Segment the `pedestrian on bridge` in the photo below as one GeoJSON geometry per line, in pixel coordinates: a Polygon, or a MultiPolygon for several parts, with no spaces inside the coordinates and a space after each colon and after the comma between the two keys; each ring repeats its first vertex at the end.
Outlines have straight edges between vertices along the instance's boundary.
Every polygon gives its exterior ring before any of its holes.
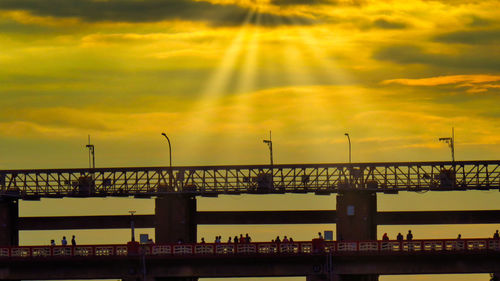
{"type": "Polygon", "coordinates": [[[406,239],[407,241],[411,241],[413,238],[413,233],[412,235],[411,230],[409,230],[407,236],[406,234],[406,239]]]}
{"type": "Polygon", "coordinates": [[[500,239],[499,229],[498,231],[497,229],[493,236],[494,239],[500,239]]]}
{"type": "Polygon", "coordinates": [[[54,238],[53,240],[52,238],[50,242],[51,246],[56,246],[54,238]]]}
{"type": "Polygon", "coordinates": [[[384,241],[389,241],[389,237],[388,237],[387,233],[384,233],[382,239],[384,241]]]}
{"type": "Polygon", "coordinates": [[[67,241],[65,236],[63,236],[63,239],[61,241],[62,246],[66,246],[67,245],[67,241]]]}
{"type": "Polygon", "coordinates": [[[75,235],[72,235],[72,241],[71,239],[72,246],[76,246],[76,244],[75,235]]]}
{"type": "Polygon", "coordinates": [[[251,238],[247,232],[245,238],[245,243],[251,243],[251,238]]]}
{"type": "Polygon", "coordinates": [[[400,233],[398,233],[397,238],[398,241],[401,242],[402,242],[404,238],[402,234],[400,233]]]}

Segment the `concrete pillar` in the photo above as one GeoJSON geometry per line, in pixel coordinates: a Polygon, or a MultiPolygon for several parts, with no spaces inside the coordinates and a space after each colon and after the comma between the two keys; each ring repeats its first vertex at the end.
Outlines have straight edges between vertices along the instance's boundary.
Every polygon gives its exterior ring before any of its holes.
{"type": "Polygon", "coordinates": [[[0,245],[7,246],[14,246],[19,245],[18,216],[19,218],[18,199],[6,199],[0,198],[0,245]]]}
{"type": "Polygon", "coordinates": [[[336,210],[337,214],[337,221],[336,225],[337,233],[337,240],[376,240],[377,236],[376,214],[377,208],[376,193],[368,191],[349,190],[340,192],[337,196],[337,206],[336,210]]]}
{"type": "Polygon", "coordinates": [[[196,199],[194,196],[181,194],[168,194],[157,198],[155,202],[155,237],[156,243],[176,243],[180,238],[186,243],[195,243],[197,238],[196,213],[196,199]]]}
{"type": "MultiPolygon", "coordinates": [[[[337,220],[336,224],[337,234],[337,240],[377,240],[377,227],[376,223],[377,205],[376,194],[375,192],[355,190],[348,190],[340,192],[337,196],[337,220]]],[[[378,281],[378,275],[340,275],[335,278],[340,281],[378,281]]]]}
{"type": "MultiPolygon", "coordinates": [[[[168,194],[157,198],[155,202],[155,237],[156,243],[177,243],[181,238],[184,243],[197,243],[196,206],[196,199],[194,196],[181,194],[168,194]]],[[[177,277],[156,277],[155,281],[197,281],[198,277],[185,277],[181,278],[177,277]]]]}

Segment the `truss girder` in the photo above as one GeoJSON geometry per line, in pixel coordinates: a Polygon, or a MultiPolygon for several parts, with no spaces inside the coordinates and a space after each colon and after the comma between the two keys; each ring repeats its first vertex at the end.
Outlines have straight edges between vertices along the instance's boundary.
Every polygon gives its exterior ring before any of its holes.
{"type": "Polygon", "coordinates": [[[75,169],[0,170],[0,196],[9,196],[27,199],[41,197],[59,197],[72,196],[76,197],[107,196],[154,196],[166,193],[192,193],[196,195],[215,196],[221,194],[262,193],[301,193],[314,192],[318,194],[336,193],[344,189],[370,190],[378,192],[444,190],[500,189],[500,161],[458,161],[454,162],[357,163],[351,164],[296,164],[292,165],[208,166],[154,167],[75,169]]]}

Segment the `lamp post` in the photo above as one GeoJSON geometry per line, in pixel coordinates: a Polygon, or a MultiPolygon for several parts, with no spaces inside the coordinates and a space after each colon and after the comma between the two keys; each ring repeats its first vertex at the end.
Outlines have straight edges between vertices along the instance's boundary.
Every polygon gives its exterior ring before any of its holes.
{"type": "Polygon", "coordinates": [[[347,136],[349,147],[349,162],[351,165],[351,142],[350,137],[348,133],[345,133],[346,138],[347,136]]]}
{"type": "Polygon", "coordinates": [[[89,168],[95,168],[95,148],[93,144],[91,144],[90,139],[90,135],[88,135],[88,145],[85,147],[89,149],[89,168]]]}
{"type": "Polygon", "coordinates": [[[273,166],[273,158],[272,145],[271,130],[270,132],[270,136],[269,140],[263,140],[263,142],[267,144],[269,148],[270,152],[270,165],[273,166]]]}
{"type": "Polygon", "coordinates": [[[439,141],[442,141],[448,144],[451,150],[452,160],[453,163],[455,161],[454,150],[454,129],[452,126],[452,135],[451,137],[439,138],[439,141]]]}
{"type": "Polygon", "coordinates": [[[129,211],[129,212],[131,215],[131,223],[130,221],[131,229],[131,241],[134,242],[135,242],[135,230],[134,217],[134,213],[136,213],[136,211],[129,211]]]}
{"type": "Polygon", "coordinates": [[[167,139],[169,147],[169,163],[170,167],[169,172],[169,187],[172,187],[172,156],[171,143],[167,135],[164,132],[160,135],[162,135],[167,139]]]}

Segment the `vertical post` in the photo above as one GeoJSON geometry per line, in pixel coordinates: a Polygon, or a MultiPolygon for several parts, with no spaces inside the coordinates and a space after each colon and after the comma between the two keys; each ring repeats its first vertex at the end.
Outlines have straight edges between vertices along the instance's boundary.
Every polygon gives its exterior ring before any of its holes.
{"type": "Polygon", "coordinates": [[[19,240],[18,221],[19,215],[18,200],[14,199],[0,198],[0,245],[7,246],[16,246],[19,244],[19,240]]]}
{"type": "Polygon", "coordinates": [[[157,197],[155,201],[155,238],[157,243],[175,243],[181,240],[186,243],[195,243],[197,238],[196,219],[196,199],[194,196],[183,194],[168,194],[157,197]]]}
{"type": "Polygon", "coordinates": [[[171,143],[166,133],[162,133],[162,134],[167,140],[169,148],[169,186],[171,189],[172,185],[173,174],[172,171],[172,154],[171,143]]]}
{"type": "Polygon", "coordinates": [[[273,166],[273,156],[272,139],[272,133],[270,130],[270,136],[269,140],[263,140],[263,142],[267,144],[269,148],[270,152],[270,165],[273,166]]]}
{"type": "MultiPolygon", "coordinates": [[[[377,225],[376,221],[377,209],[377,202],[376,193],[371,191],[351,190],[341,191],[337,196],[337,206],[336,210],[337,216],[336,228],[337,234],[337,240],[355,241],[364,240],[377,240],[377,225]]],[[[344,276],[340,275],[338,280],[367,281],[374,281],[378,280],[378,275],[348,275],[344,276]]]]}
{"type": "Polygon", "coordinates": [[[454,136],[454,127],[452,127],[452,135],[451,137],[439,138],[439,141],[442,141],[448,144],[451,150],[452,160],[453,163],[455,161],[454,148],[455,141],[454,136]]]}
{"type": "Polygon", "coordinates": [[[452,130],[451,145],[452,161],[455,162],[454,147],[455,140],[454,137],[454,127],[452,127],[452,130]]]}
{"type": "Polygon", "coordinates": [[[88,145],[85,147],[89,149],[89,168],[95,168],[95,147],[90,141],[90,135],[88,135],[88,145]]]}
{"type": "Polygon", "coordinates": [[[349,161],[350,165],[352,163],[351,160],[351,144],[350,135],[347,133],[345,133],[345,135],[348,139],[349,151],[349,161]]]}
{"type": "MultiPolygon", "coordinates": [[[[156,243],[175,243],[181,240],[185,243],[195,243],[197,239],[196,208],[196,199],[194,196],[177,193],[158,196],[155,201],[155,237],[156,243]]],[[[197,277],[155,277],[154,277],[156,281],[198,281],[197,277]]]]}
{"type": "Polygon", "coordinates": [[[129,211],[130,215],[131,213],[131,218],[129,219],[131,219],[130,223],[131,227],[131,241],[134,242],[135,242],[135,226],[134,217],[134,213],[136,213],[136,211],[129,211]]]}

